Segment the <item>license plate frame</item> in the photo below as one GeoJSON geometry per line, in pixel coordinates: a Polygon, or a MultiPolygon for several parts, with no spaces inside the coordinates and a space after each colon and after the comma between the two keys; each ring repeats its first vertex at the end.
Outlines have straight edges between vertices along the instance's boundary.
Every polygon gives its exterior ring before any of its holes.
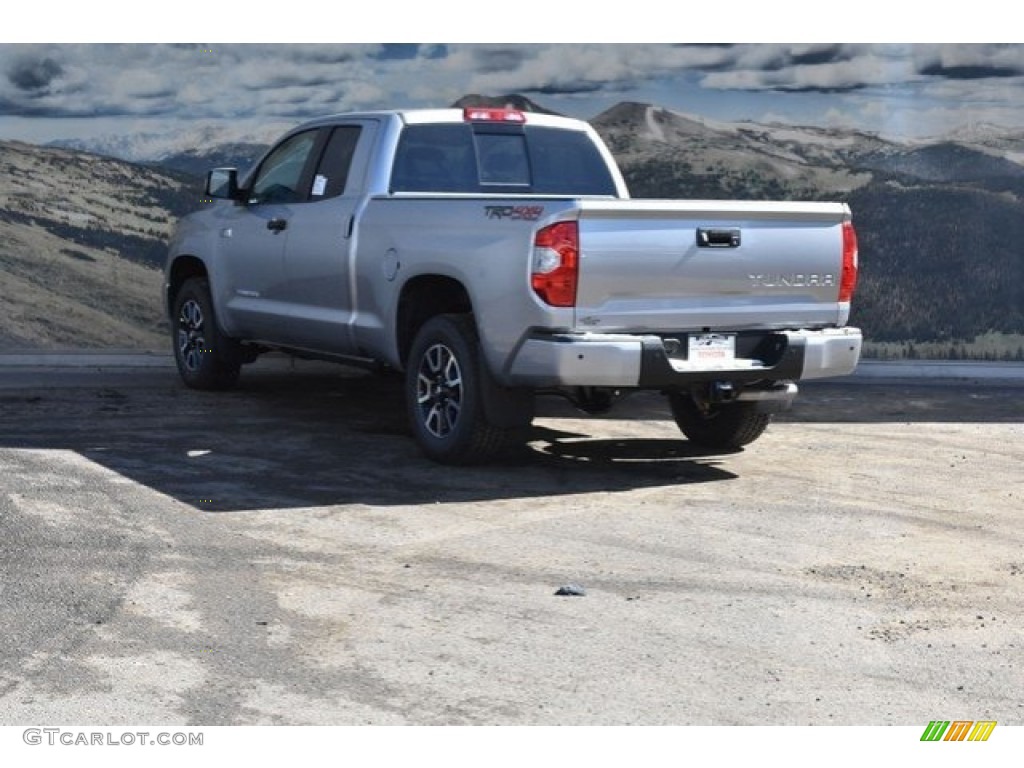
{"type": "Polygon", "coordinates": [[[736,358],[736,333],[707,333],[705,334],[689,334],[688,339],[688,361],[692,363],[696,362],[712,364],[721,364],[733,362],[736,358]]]}

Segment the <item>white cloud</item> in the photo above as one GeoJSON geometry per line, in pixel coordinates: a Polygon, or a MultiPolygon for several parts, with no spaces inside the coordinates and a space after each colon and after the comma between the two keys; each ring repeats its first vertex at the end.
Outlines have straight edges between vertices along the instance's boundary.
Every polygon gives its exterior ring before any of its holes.
{"type": "Polygon", "coordinates": [[[849,90],[880,85],[895,85],[911,83],[923,78],[916,71],[912,60],[905,56],[894,56],[891,51],[867,46],[847,46],[837,51],[833,60],[816,60],[811,51],[788,47],[768,46],[772,51],[755,50],[740,55],[728,70],[709,72],[702,81],[704,88],[758,90],[813,90],[826,91],[849,90]],[[773,52],[776,57],[774,62],[765,61],[773,52]]]}
{"type": "Polygon", "coordinates": [[[526,90],[569,93],[635,84],[704,67],[725,65],[729,58],[728,49],[711,46],[688,47],[636,44],[572,44],[518,47],[519,57],[505,54],[510,48],[463,46],[453,49],[445,69],[475,72],[469,82],[471,90],[486,92],[501,92],[526,90]],[[485,63],[491,60],[504,61],[508,66],[491,68],[485,63]]]}
{"type": "Polygon", "coordinates": [[[201,121],[232,121],[255,126],[271,122],[295,122],[310,115],[356,109],[445,105],[468,93],[498,94],[523,91],[550,108],[588,117],[620,100],[653,101],[686,111],[706,110],[709,117],[776,111],[794,120],[847,120],[866,127],[914,125],[906,113],[926,114],[940,126],[951,122],[949,115],[966,103],[979,112],[971,117],[991,122],[1019,119],[1024,81],[1024,46],[964,45],[787,44],[689,45],[579,43],[575,44],[424,45],[399,51],[378,44],[224,45],[0,45],[0,109],[8,126],[19,116],[146,117],[169,124],[174,118],[201,121]]]}
{"type": "Polygon", "coordinates": [[[1024,74],[1024,47],[1017,45],[987,45],[948,44],[940,45],[915,47],[911,55],[920,69],[935,68],[942,70],[976,69],[978,75],[984,75],[986,71],[998,70],[1015,71],[1019,74],[1024,74]]]}

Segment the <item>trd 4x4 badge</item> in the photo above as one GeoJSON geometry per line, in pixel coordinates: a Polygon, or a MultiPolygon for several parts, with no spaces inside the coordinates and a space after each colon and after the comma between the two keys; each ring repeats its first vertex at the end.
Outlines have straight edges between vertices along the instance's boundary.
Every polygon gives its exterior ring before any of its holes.
{"type": "Polygon", "coordinates": [[[485,216],[489,219],[502,219],[534,221],[540,218],[544,211],[544,206],[528,205],[498,205],[494,206],[485,206],[485,216]]]}

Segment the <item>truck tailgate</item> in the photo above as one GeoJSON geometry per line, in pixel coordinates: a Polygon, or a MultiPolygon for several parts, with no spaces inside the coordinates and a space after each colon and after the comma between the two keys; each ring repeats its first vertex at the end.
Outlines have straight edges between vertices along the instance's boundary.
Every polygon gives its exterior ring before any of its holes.
{"type": "Polygon", "coordinates": [[[575,323],[578,330],[607,331],[728,330],[818,328],[844,323],[849,306],[838,302],[843,246],[842,222],[851,219],[847,205],[838,203],[624,200],[613,201],[579,200],[580,261],[575,323]]]}

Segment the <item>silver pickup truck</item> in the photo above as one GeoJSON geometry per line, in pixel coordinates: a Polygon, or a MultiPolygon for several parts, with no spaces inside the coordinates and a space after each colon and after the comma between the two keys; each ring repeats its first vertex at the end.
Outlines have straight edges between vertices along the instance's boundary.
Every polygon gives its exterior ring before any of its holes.
{"type": "Polygon", "coordinates": [[[562,394],[585,412],[601,413],[630,390],[663,391],[680,430],[693,442],[719,449],[737,448],[760,437],[775,411],[790,407],[798,380],[849,374],[859,361],[862,333],[846,325],[857,275],[857,243],[846,204],[633,200],[607,147],[586,122],[507,109],[471,108],[344,114],[317,119],[291,130],[241,180],[235,169],[214,169],[206,178],[210,206],[181,220],[170,244],[165,276],[165,297],[178,369],[186,385],[202,389],[230,388],[243,365],[268,350],[403,371],[411,432],[426,455],[444,464],[486,461],[513,439],[528,434],[537,394],[562,394]]]}

